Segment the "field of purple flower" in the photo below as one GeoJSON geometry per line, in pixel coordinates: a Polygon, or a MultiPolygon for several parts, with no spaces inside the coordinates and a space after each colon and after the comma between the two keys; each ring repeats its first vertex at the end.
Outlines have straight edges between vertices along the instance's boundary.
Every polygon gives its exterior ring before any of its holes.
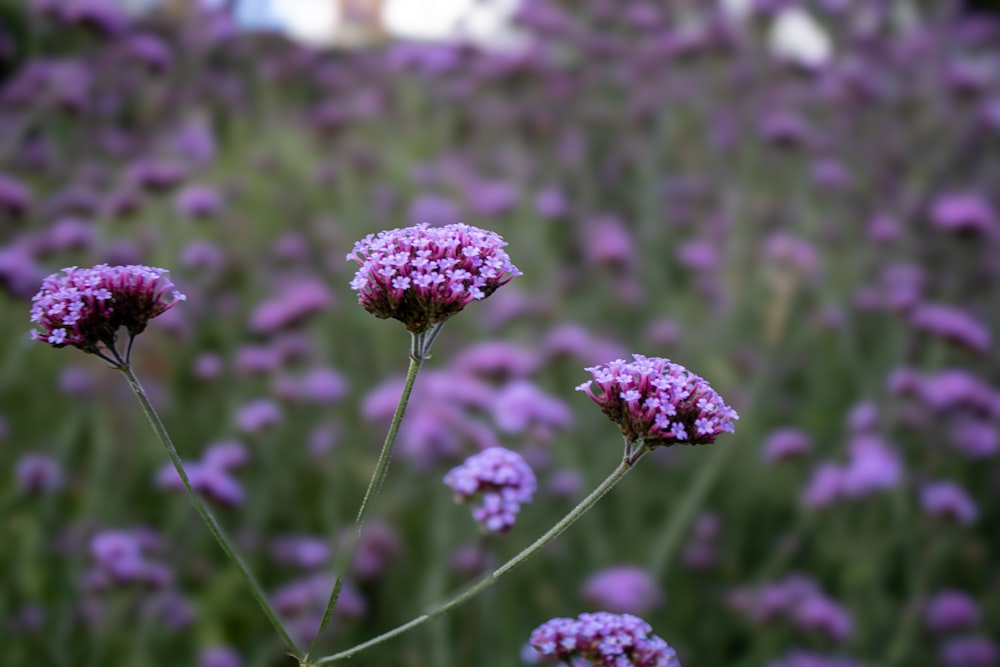
{"type": "Polygon", "coordinates": [[[0,665],[274,667],[343,652],[434,609],[498,568],[504,576],[449,612],[352,656],[352,664],[423,667],[555,664],[541,650],[574,665],[676,665],[652,628],[686,667],[991,667],[1000,665],[1000,367],[993,343],[1000,304],[1000,22],[959,12],[954,3],[822,1],[809,6],[831,38],[830,54],[798,61],[774,53],[767,35],[794,2],[762,2],[738,20],[706,3],[527,0],[515,17],[525,40],[513,49],[397,42],[351,50],[315,50],[274,35],[244,33],[222,12],[179,25],[164,15],[127,16],[98,1],[0,1],[0,359],[0,665]],[[200,519],[127,380],[137,376],[171,437],[190,480],[259,583],[258,596],[200,519]],[[503,566],[612,477],[615,487],[579,520],[510,572],[503,566]],[[137,336],[126,376],[109,368],[108,325],[137,336]],[[358,532],[358,505],[380,478],[379,447],[399,427],[391,464],[358,532]],[[67,266],[161,266],[186,299],[172,304],[165,274],[116,267],[46,278],[67,266]],[[599,627],[609,640],[571,656],[561,640],[599,627]],[[318,631],[335,581],[343,583],[329,625],[318,631]],[[402,423],[393,414],[413,383],[402,423]]]}

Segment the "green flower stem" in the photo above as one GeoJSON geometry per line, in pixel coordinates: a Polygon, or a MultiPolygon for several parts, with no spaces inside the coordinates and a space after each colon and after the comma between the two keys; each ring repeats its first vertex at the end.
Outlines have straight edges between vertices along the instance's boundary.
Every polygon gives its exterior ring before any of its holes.
{"type": "Polygon", "coordinates": [[[653,548],[650,570],[656,580],[661,580],[667,574],[671,560],[679,544],[681,536],[692,520],[695,514],[702,506],[716,479],[735,448],[730,446],[721,446],[716,445],[708,461],[700,465],[697,475],[685,493],[680,505],[671,515],[653,548]]]}
{"type": "Polygon", "coordinates": [[[319,627],[303,660],[303,664],[309,664],[309,658],[329,622],[343,585],[344,576],[354,557],[362,535],[366,513],[371,502],[379,492],[386,476],[394,442],[403,419],[416,377],[424,361],[429,355],[430,347],[440,331],[443,322],[422,333],[413,333],[411,339],[410,361],[401,396],[396,408],[374,470],[356,516],[354,538],[348,547],[340,551],[333,565],[335,577],[334,586],[325,608],[319,627]]]}
{"type": "Polygon", "coordinates": [[[290,653],[298,659],[303,654],[291,638],[268,601],[267,597],[261,586],[247,565],[228,540],[217,520],[191,485],[189,477],[166,429],[142,387],[130,364],[125,364],[116,366],[126,377],[156,435],[165,449],[185,488],[195,508],[218,543],[227,556],[238,568],[263,611],[280,636],[290,653]]]}
{"type": "Polygon", "coordinates": [[[352,657],[365,650],[389,640],[453,610],[496,582],[501,577],[533,555],[562,533],[585,513],[616,485],[635,465],[646,452],[646,448],[640,448],[634,455],[625,457],[616,469],[595,489],[565,516],[534,542],[498,568],[448,601],[400,626],[342,652],[320,658],[313,664],[318,665],[327,664],[352,657]]]}

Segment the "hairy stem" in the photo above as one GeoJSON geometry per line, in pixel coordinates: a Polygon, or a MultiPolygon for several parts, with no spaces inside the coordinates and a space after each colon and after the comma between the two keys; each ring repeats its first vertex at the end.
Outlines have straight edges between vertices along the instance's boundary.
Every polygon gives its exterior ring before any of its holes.
{"type": "Polygon", "coordinates": [[[278,633],[291,654],[297,658],[303,654],[292,639],[272,608],[263,589],[241,556],[237,553],[216,519],[200,496],[193,488],[181,460],[164,425],[141,385],[130,364],[125,363],[115,367],[123,372],[138,400],[153,430],[166,451],[184,486],[194,507],[211,533],[227,556],[238,568],[267,618],[278,633]]]}

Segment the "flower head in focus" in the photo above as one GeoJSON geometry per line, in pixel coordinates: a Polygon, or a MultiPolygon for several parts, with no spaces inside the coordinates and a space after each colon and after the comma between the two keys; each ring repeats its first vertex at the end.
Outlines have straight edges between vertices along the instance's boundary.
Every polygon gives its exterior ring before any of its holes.
{"type": "Polygon", "coordinates": [[[477,493],[482,495],[482,505],[473,510],[473,516],[486,532],[505,534],[513,525],[521,504],[530,502],[537,487],[535,474],[519,454],[501,447],[491,447],[465,460],[461,465],[454,468],[445,476],[444,481],[455,493],[456,501],[463,502],[477,493]]]}
{"type": "Polygon", "coordinates": [[[675,651],[661,638],[653,634],[650,624],[633,615],[599,612],[580,614],[578,618],[553,618],[532,631],[530,645],[543,656],[552,656],[569,664],[575,658],[583,658],[595,667],[681,667],[675,651]]]}
{"type": "Polygon", "coordinates": [[[115,364],[119,361],[115,346],[118,330],[124,326],[131,339],[143,331],[150,320],[164,313],[186,297],[174,288],[164,269],[140,265],[114,266],[101,264],[88,269],[70,267],[45,279],[39,291],[32,299],[31,320],[41,327],[32,331],[32,338],[59,347],[71,345],[89,353],[98,354],[115,364]],[[114,359],[105,356],[104,351],[111,352],[114,359]],[[100,343],[107,349],[102,351],[100,343]]]}
{"type": "Polygon", "coordinates": [[[489,231],[459,223],[440,227],[432,227],[426,224],[380,232],[358,241],[347,258],[361,264],[350,285],[359,295],[359,303],[367,311],[382,319],[392,318],[401,321],[412,333],[420,333],[454,315],[472,301],[484,299],[521,272],[511,262],[503,248],[508,244],[498,235],[489,231]]]}
{"type": "Polygon", "coordinates": [[[714,442],[718,434],[735,431],[733,422],[739,418],[735,410],[728,406],[706,381],[685,368],[666,359],[635,354],[631,363],[618,359],[607,364],[586,368],[594,378],[578,386],[576,390],[586,392],[600,407],[606,416],[620,427],[623,435],[629,443],[642,439],[646,448],[676,444],[706,444],[714,442]],[[595,383],[601,392],[596,394],[592,387],[595,383]]]}

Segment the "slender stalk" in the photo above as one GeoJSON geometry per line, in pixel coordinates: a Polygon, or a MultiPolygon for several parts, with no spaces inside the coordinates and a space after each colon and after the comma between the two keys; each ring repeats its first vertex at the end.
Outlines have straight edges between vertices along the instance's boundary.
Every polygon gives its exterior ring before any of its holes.
{"type": "Polygon", "coordinates": [[[412,334],[411,342],[410,361],[402,393],[391,422],[374,470],[356,516],[354,538],[348,546],[340,551],[333,565],[335,576],[335,582],[316,633],[303,660],[306,664],[316,645],[329,622],[339,597],[343,584],[346,571],[354,557],[362,536],[365,517],[370,503],[379,492],[386,476],[395,439],[403,419],[416,377],[429,352],[430,346],[442,326],[438,325],[427,332],[418,334],[412,334]]]}
{"type": "Polygon", "coordinates": [[[605,495],[630,471],[647,450],[641,447],[632,456],[625,456],[617,468],[594,490],[566,515],[540,537],[501,566],[446,602],[400,626],[342,652],[320,658],[312,664],[321,665],[349,658],[363,651],[404,633],[453,610],[496,582],[501,577],[533,555],[562,533],[605,495]]]}
{"type": "Polygon", "coordinates": [[[237,567],[243,576],[256,600],[292,655],[298,658],[303,654],[291,638],[268,601],[267,597],[260,584],[240,555],[236,552],[217,521],[200,496],[193,488],[179,456],[165,427],[142,387],[130,364],[125,363],[116,366],[126,377],[156,435],[165,449],[185,488],[196,510],[200,515],[211,533],[227,556],[237,567]]]}

